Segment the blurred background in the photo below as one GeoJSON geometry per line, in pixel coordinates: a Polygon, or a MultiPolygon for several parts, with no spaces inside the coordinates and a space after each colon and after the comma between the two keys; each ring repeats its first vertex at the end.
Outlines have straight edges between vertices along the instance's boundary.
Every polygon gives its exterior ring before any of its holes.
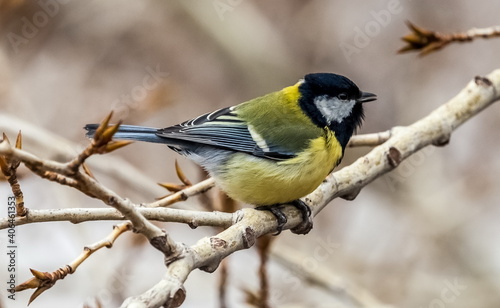
{"type": "MultiPolygon", "coordinates": [[[[464,44],[454,44],[423,58],[414,53],[399,55],[395,52],[404,45],[399,38],[408,33],[405,21],[440,32],[454,32],[499,24],[500,2],[492,0],[478,1],[400,1],[396,0],[318,1],[289,0],[267,1],[223,0],[199,1],[132,1],[0,0],[0,128],[13,140],[19,128],[23,131],[24,148],[41,157],[65,161],[88,145],[82,126],[101,121],[112,109],[124,123],[160,127],[171,125],[215,109],[233,105],[292,84],[309,72],[334,72],[348,76],[364,90],[377,93],[379,100],[366,105],[366,121],[359,133],[381,132],[397,125],[408,125],[423,117],[459,92],[474,76],[487,74],[499,66],[500,39],[479,40],[464,44]]],[[[455,131],[448,147],[423,149],[393,171],[367,186],[354,201],[336,199],[316,217],[314,230],[305,237],[285,232],[273,239],[268,262],[269,307],[496,307],[500,302],[500,236],[499,151],[500,107],[497,103],[455,131]]],[[[104,307],[117,307],[126,297],[142,293],[157,282],[165,271],[162,256],[139,236],[124,233],[111,249],[99,250],[76,271],[34,301],[30,307],[95,307],[96,298],[104,307]]],[[[135,202],[148,202],[168,193],[154,183],[178,182],[173,167],[176,158],[193,182],[204,178],[197,166],[159,145],[136,143],[109,155],[92,157],[88,164],[101,182],[135,202]]],[[[106,237],[115,222],[92,222],[75,225],[63,221],[20,226],[16,230],[18,244],[17,271],[18,284],[30,278],[29,268],[51,272],[75,259],[85,246],[106,237]]],[[[230,256],[225,265],[227,279],[225,304],[219,301],[220,269],[213,274],[194,271],[186,282],[187,298],[183,307],[245,307],[259,288],[259,259],[256,247],[230,256]]],[[[20,178],[28,209],[105,207],[105,205],[66,187],[39,179],[21,167],[20,178]]],[[[175,239],[190,245],[218,230],[203,227],[193,230],[184,225],[160,223],[175,239]]],[[[16,293],[16,301],[9,300],[5,288],[0,289],[0,307],[25,307],[31,292],[16,293]]],[[[342,167],[368,152],[368,148],[348,148],[342,167]]],[[[7,255],[1,252],[0,279],[7,281],[7,255]]],[[[1,202],[6,204],[10,189],[5,181],[0,182],[1,202]]],[[[189,199],[184,208],[201,208],[201,200],[189,199]]],[[[0,252],[6,250],[7,233],[2,231],[0,252]]]]}

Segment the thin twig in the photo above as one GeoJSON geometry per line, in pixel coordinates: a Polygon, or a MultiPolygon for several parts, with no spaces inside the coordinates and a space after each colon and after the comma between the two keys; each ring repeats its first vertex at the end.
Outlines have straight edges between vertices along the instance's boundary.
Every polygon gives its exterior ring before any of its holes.
{"type": "Polygon", "coordinates": [[[23,283],[15,287],[15,292],[24,291],[22,290],[37,288],[31,296],[29,300],[28,305],[41,294],[52,287],[58,280],[62,280],[69,274],[73,274],[82,263],[95,252],[104,247],[111,248],[116,239],[122,234],[132,229],[132,225],[129,221],[113,227],[113,231],[104,239],[84,247],[84,251],[74,260],[69,264],[51,273],[38,271],[30,269],[34,276],[34,277],[23,283]]]}
{"type": "Polygon", "coordinates": [[[257,247],[260,261],[259,268],[259,279],[260,283],[259,294],[260,303],[259,308],[269,308],[269,281],[267,267],[270,249],[273,241],[273,237],[269,234],[260,237],[257,241],[257,247]]]}
{"type": "Polygon", "coordinates": [[[229,270],[228,259],[225,259],[221,261],[219,272],[218,292],[219,308],[226,308],[228,307],[227,302],[227,288],[228,284],[229,270]]]}
{"type": "MultiPolygon", "coordinates": [[[[166,263],[176,259],[181,254],[181,245],[173,241],[167,234],[138,212],[138,206],[128,200],[121,197],[109,189],[100,184],[85,170],[80,170],[81,166],[87,158],[94,154],[108,153],[128,144],[128,142],[112,141],[112,137],[118,129],[119,124],[108,126],[111,113],[96,130],[92,143],[72,161],[64,164],[51,161],[43,160],[27,152],[20,149],[20,140],[13,148],[5,135],[0,145],[0,154],[3,173],[6,165],[10,163],[9,170],[15,169],[21,162],[33,172],[41,177],[75,188],[87,195],[101,200],[106,204],[113,207],[121,213],[125,218],[131,222],[135,231],[142,234],[148,239],[152,246],[161,251],[165,256],[166,263]]],[[[32,270],[34,278],[20,285],[20,289],[37,288],[32,297],[32,300],[53,286],[56,281],[62,279],[69,273],[74,272],[73,268],[67,266],[52,273],[46,273],[32,270]]]]}
{"type": "Polygon", "coordinates": [[[428,30],[424,28],[419,27],[408,21],[407,20],[407,25],[412,32],[401,38],[408,44],[401,48],[398,52],[399,53],[418,51],[420,56],[423,56],[440,49],[451,43],[456,42],[462,43],[465,42],[469,42],[477,38],[492,38],[500,36],[500,26],[495,26],[487,28],[474,28],[464,32],[446,34],[428,30]]]}
{"type": "MultiPolygon", "coordinates": [[[[16,217],[24,217],[28,213],[28,209],[24,206],[24,198],[19,181],[17,175],[17,169],[21,163],[18,159],[6,157],[0,155],[0,170],[7,180],[12,190],[16,203],[16,217]]],[[[15,149],[22,149],[22,135],[20,131],[19,132],[16,139],[15,149]]],[[[4,132],[2,141],[10,145],[10,142],[6,134],[4,132]]]]}
{"type": "MultiPolygon", "coordinates": [[[[62,209],[51,209],[37,210],[31,209],[25,217],[16,217],[13,221],[14,225],[18,226],[26,224],[35,223],[61,221],[65,221],[77,224],[88,221],[103,221],[108,220],[112,221],[127,220],[118,210],[111,208],[64,208],[62,209]]],[[[166,222],[182,223],[187,224],[193,228],[200,226],[207,226],[225,228],[229,227],[233,223],[234,217],[234,213],[215,212],[208,212],[167,208],[156,208],[138,207],[137,212],[144,216],[147,220],[166,222]]],[[[7,218],[0,218],[0,230],[8,228],[11,221],[7,218]]]]}
{"type": "Polygon", "coordinates": [[[210,178],[203,181],[183,189],[182,190],[165,197],[155,202],[150,203],[145,206],[153,208],[158,207],[165,207],[178,202],[187,200],[190,197],[207,191],[215,186],[215,182],[213,178],[210,178]]]}

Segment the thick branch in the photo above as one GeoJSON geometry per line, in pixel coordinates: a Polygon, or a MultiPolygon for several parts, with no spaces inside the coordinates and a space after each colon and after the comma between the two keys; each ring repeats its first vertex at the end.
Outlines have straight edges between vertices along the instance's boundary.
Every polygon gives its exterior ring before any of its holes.
{"type": "MultiPolygon", "coordinates": [[[[477,77],[466,86],[458,95],[426,117],[416,122],[411,126],[394,128],[391,132],[391,138],[351,165],[331,174],[323,184],[314,192],[304,199],[311,206],[315,215],[321,211],[332,199],[340,196],[353,195],[376,178],[395,168],[405,159],[423,147],[430,145],[444,145],[448,142],[452,131],[482,110],[500,98],[500,70],[496,70],[486,77],[477,77]]],[[[185,295],[183,284],[191,271],[197,268],[210,272],[215,270],[220,261],[235,251],[248,248],[254,244],[256,238],[264,234],[274,231],[277,225],[276,220],[268,213],[245,209],[238,212],[240,220],[232,226],[217,235],[201,239],[193,246],[184,250],[183,257],[170,264],[164,278],[156,285],[141,295],[129,298],[123,303],[122,307],[177,307],[182,301],[185,295]]],[[[301,215],[290,206],[283,210],[289,220],[284,228],[291,228],[301,223],[301,215]]]]}
{"type": "Polygon", "coordinates": [[[383,132],[369,134],[359,135],[352,136],[347,146],[350,147],[354,147],[369,146],[373,147],[381,144],[388,140],[391,136],[391,131],[387,131],[383,132]]]}
{"type": "Polygon", "coordinates": [[[496,70],[486,77],[476,77],[458,94],[448,102],[435,110],[426,117],[407,127],[396,127],[391,130],[392,137],[385,143],[375,148],[371,152],[357,160],[349,166],[331,174],[327,179],[310,197],[310,203],[314,204],[313,211],[316,216],[333,198],[354,194],[369,183],[398,166],[403,160],[424,147],[431,145],[443,146],[449,142],[452,131],[500,98],[500,70],[496,70]]]}
{"type": "MultiPolygon", "coordinates": [[[[390,132],[373,135],[368,138],[358,140],[358,145],[363,144],[374,145],[389,139],[352,164],[330,175],[322,185],[312,194],[304,198],[316,215],[335,197],[354,198],[361,189],[376,178],[395,168],[405,159],[427,145],[444,145],[448,143],[452,131],[495,101],[499,99],[500,87],[500,70],[496,70],[486,77],[477,77],[466,86],[458,95],[426,117],[407,127],[395,127],[390,132]]],[[[232,226],[215,236],[203,238],[191,247],[176,247],[178,252],[175,257],[167,260],[168,268],[164,278],[155,286],[140,296],[130,298],[124,302],[123,307],[133,306],[138,307],[174,307],[183,302],[185,295],[183,284],[190,272],[197,268],[211,272],[215,270],[222,259],[235,251],[251,247],[259,236],[275,231],[277,223],[273,215],[269,213],[250,209],[244,209],[232,214],[232,226]]],[[[123,217],[132,221],[134,228],[142,233],[151,240],[164,239],[154,247],[177,246],[177,244],[164,237],[164,233],[150,222],[143,214],[147,212],[129,202],[103,186],[87,175],[63,164],[42,160],[25,151],[14,148],[3,141],[0,145],[0,154],[6,157],[14,157],[22,162],[36,174],[63,184],[72,186],[89,195],[100,199],[117,209],[123,217]]],[[[284,229],[296,227],[303,220],[300,214],[292,205],[284,208],[288,221],[284,229]]],[[[229,217],[217,218],[212,216],[202,217],[193,213],[192,217],[200,218],[193,225],[200,225],[211,219],[213,223],[220,223],[227,227],[229,217]]],[[[165,205],[158,201],[155,206],[165,205]]],[[[181,193],[177,198],[185,198],[181,193]]],[[[208,181],[208,188],[213,184],[208,181]]],[[[183,215],[179,220],[185,220],[183,215]]]]}

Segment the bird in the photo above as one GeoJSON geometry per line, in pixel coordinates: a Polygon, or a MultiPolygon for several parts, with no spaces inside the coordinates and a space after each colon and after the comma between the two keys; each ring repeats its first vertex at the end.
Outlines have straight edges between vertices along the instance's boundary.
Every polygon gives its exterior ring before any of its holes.
{"type": "MultiPolygon", "coordinates": [[[[238,201],[255,206],[256,210],[269,210],[277,219],[277,235],[281,232],[288,219],[281,210],[283,204],[292,204],[300,211],[303,219],[302,226],[298,227],[299,232],[305,234],[312,228],[311,209],[300,199],[315,190],[342,160],[346,146],[351,137],[361,125],[364,118],[363,103],[376,100],[377,96],[373,93],[361,91],[355,83],[345,76],[332,73],[312,73],[306,75],[296,83],[281,90],[264,95],[236,105],[216,110],[166,128],[157,128],[129,125],[120,125],[113,138],[123,140],[133,140],[164,144],[179,154],[185,156],[201,166],[215,179],[216,185],[230,197],[238,201]]],[[[86,124],[87,137],[93,137],[98,126],[97,124],[86,124]]]]}

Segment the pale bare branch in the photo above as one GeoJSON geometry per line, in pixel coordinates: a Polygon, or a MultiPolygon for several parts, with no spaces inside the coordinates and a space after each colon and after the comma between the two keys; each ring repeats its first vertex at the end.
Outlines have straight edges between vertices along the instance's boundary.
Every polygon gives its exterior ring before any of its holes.
{"type": "Polygon", "coordinates": [[[391,131],[387,131],[383,132],[369,134],[357,135],[351,137],[347,146],[350,147],[357,147],[366,146],[373,147],[381,144],[388,140],[391,136],[391,131]]]}
{"type": "MultiPolygon", "coordinates": [[[[186,295],[183,284],[193,270],[197,268],[212,273],[218,266],[220,261],[232,253],[253,246],[257,238],[276,230],[277,222],[271,213],[246,209],[242,209],[231,215],[231,226],[214,236],[202,238],[194,245],[189,247],[175,243],[145,217],[147,211],[114,193],[81,171],[69,170],[68,165],[40,159],[28,152],[13,147],[6,142],[1,142],[0,147],[0,155],[19,160],[38,175],[63,184],[72,186],[89,195],[100,199],[120,212],[122,216],[131,221],[135,229],[147,237],[155,247],[175,247],[175,256],[166,260],[168,267],[163,279],[150,289],[141,295],[128,298],[121,307],[176,307],[182,303],[186,295]],[[163,239],[158,243],[154,243],[154,239],[163,239]]],[[[352,164],[328,176],[324,183],[314,192],[303,199],[316,215],[334,198],[339,197],[353,199],[362,188],[375,179],[395,168],[405,159],[422,148],[431,145],[441,146],[447,144],[454,129],[500,98],[500,70],[496,70],[486,77],[477,77],[466,86],[459,94],[424,118],[407,127],[396,127],[387,132],[353,140],[353,144],[370,145],[381,144],[352,164]]],[[[217,217],[209,215],[202,218],[198,212],[193,212],[196,223],[192,226],[215,223],[220,223],[226,227],[229,223],[229,216],[217,217]]],[[[283,210],[288,219],[284,229],[292,229],[302,222],[301,214],[292,206],[286,206],[283,210]]],[[[181,200],[188,196],[202,192],[213,186],[213,182],[207,181],[189,193],[181,191],[177,199],[181,200]]],[[[168,201],[162,200],[148,205],[157,207],[167,205],[168,201]]],[[[185,221],[187,213],[183,212],[178,221],[185,221]]],[[[173,211],[166,211],[171,219],[175,216],[173,211]]]]}
{"type": "MultiPolygon", "coordinates": [[[[21,217],[17,217],[12,221],[14,225],[18,226],[31,223],[35,223],[61,221],[67,221],[73,223],[80,223],[88,221],[97,221],[108,220],[117,221],[127,219],[120,212],[112,208],[65,208],[63,209],[50,209],[38,210],[30,209],[28,215],[21,217]]],[[[207,212],[167,208],[156,208],[138,207],[137,211],[147,219],[154,221],[182,223],[187,224],[193,228],[200,226],[206,226],[226,228],[232,224],[233,220],[233,214],[220,212],[207,212]]],[[[8,228],[10,223],[9,218],[0,218],[0,230],[8,228]]]]}
{"type": "MultiPolygon", "coordinates": [[[[318,214],[331,200],[339,196],[354,195],[363,187],[378,177],[397,167],[402,161],[425,146],[434,145],[446,145],[453,130],[500,98],[500,70],[496,70],[486,77],[477,77],[468,84],[459,94],[424,118],[407,127],[401,127],[392,130],[391,138],[351,165],[331,174],[319,188],[304,199],[312,208],[314,215],[318,214]]],[[[277,226],[276,219],[269,213],[256,211],[249,209],[244,209],[237,212],[240,218],[238,222],[217,235],[201,239],[194,245],[183,251],[182,257],[170,264],[162,280],[141,295],[128,298],[120,307],[178,307],[186,295],[183,285],[190,272],[197,268],[210,272],[214,271],[221,260],[237,250],[245,249],[253,245],[257,237],[274,231],[277,226]]],[[[285,229],[297,226],[301,221],[301,215],[290,205],[283,210],[288,219],[285,229]]]]}

